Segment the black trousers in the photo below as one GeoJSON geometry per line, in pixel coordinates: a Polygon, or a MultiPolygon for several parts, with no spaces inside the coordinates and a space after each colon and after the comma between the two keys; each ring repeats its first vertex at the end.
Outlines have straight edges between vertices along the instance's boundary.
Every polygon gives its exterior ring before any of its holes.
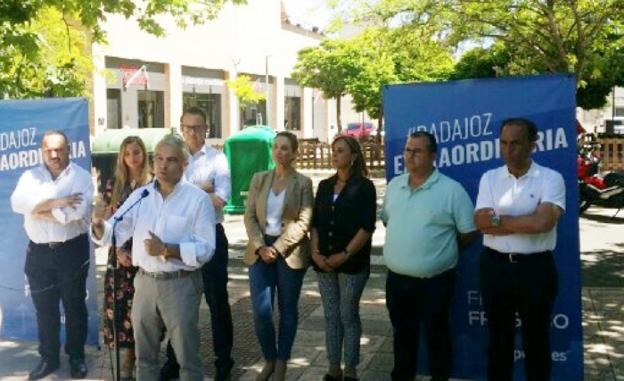
{"type": "MultiPolygon", "coordinates": [[[[227,269],[228,261],[228,241],[223,228],[222,224],[216,224],[216,246],[214,256],[208,263],[204,264],[201,270],[203,279],[205,299],[210,309],[213,344],[213,348],[216,356],[215,365],[216,369],[230,369],[233,365],[233,360],[231,356],[233,344],[233,327],[231,311],[227,289],[228,275],[227,269]]],[[[169,361],[175,361],[175,355],[170,343],[167,348],[167,353],[169,361]]]]}
{"type": "Polygon", "coordinates": [[[489,331],[488,364],[487,369],[488,381],[511,381],[513,377],[514,345],[517,312],[520,316],[522,333],[522,343],[525,354],[525,373],[527,381],[550,381],[551,367],[551,359],[549,333],[550,319],[553,305],[558,289],[558,278],[552,253],[546,252],[523,257],[516,262],[511,262],[507,256],[487,248],[481,257],[480,263],[482,296],[488,321],[489,331]]]}
{"type": "Polygon", "coordinates": [[[60,302],[62,301],[65,314],[65,322],[66,338],[65,351],[71,359],[84,359],[84,345],[86,340],[88,320],[86,304],[86,279],[88,274],[89,242],[87,234],[83,234],[52,248],[47,244],[36,244],[31,241],[28,245],[25,266],[25,273],[28,280],[37,317],[40,355],[52,362],[59,362],[60,341],[59,337],[61,320],[60,311],[60,302]]]}
{"type": "Polygon", "coordinates": [[[455,270],[451,269],[432,278],[418,278],[402,275],[388,271],[386,286],[386,302],[393,328],[394,367],[391,375],[393,381],[413,381],[416,374],[420,330],[421,322],[424,326],[428,355],[428,365],[433,381],[449,380],[452,364],[452,352],[449,316],[450,302],[453,294],[455,283],[455,270]]]}

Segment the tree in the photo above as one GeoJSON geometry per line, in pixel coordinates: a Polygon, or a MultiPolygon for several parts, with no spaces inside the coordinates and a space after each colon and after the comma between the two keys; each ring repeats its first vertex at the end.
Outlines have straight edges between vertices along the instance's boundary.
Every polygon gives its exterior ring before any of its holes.
{"type": "Polygon", "coordinates": [[[157,20],[159,16],[170,15],[181,28],[191,23],[196,24],[214,18],[222,6],[228,1],[241,4],[245,0],[145,0],[141,1],[127,0],[2,0],[0,4],[0,97],[28,97],[84,95],[88,87],[91,68],[89,52],[91,41],[101,42],[105,41],[105,34],[99,25],[110,14],[120,14],[128,18],[135,18],[142,29],[156,35],[162,35],[166,32],[157,20]]]}
{"type": "MultiPolygon", "coordinates": [[[[586,0],[571,1],[565,0],[520,0],[516,1],[502,0],[478,1],[452,0],[381,0],[365,7],[358,17],[362,20],[371,19],[390,21],[404,25],[429,25],[440,39],[456,46],[465,41],[503,44],[510,58],[506,66],[501,70],[501,74],[529,74],[549,72],[563,72],[577,75],[579,94],[584,94],[586,86],[595,90],[606,87],[601,83],[612,85],[615,78],[605,71],[608,67],[604,53],[620,47],[622,43],[622,29],[624,17],[624,2],[620,0],[604,0],[600,1],[586,0]]],[[[579,104],[586,107],[595,105],[595,96],[587,98],[579,97],[579,100],[594,98],[590,104],[579,104]]]]}
{"type": "MultiPolygon", "coordinates": [[[[266,95],[255,90],[250,76],[245,75],[241,75],[232,80],[226,80],[226,85],[235,93],[239,100],[240,111],[242,115],[244,109],[248,106],[256,104],[266,99],[266,95]]],[[[265,123],[268,124],[268,119],[265,123]]],[[[246,122],[242,120],[241,122],[246,122]]]]}
{"type": "Polygon", "coordinates": [[[453,64],[451,56],[446,48],[434,41],[427,35],[419,34],[408,28],[369,28],[352,40],[358,54],[357,67],[357,74],[347,79],[347,91],[352,97],[355,108],[358,112],[366,111],[370,117],[378,119],[378,133],[383,128],[382,92],[383,86],[394,83],[433,81],[448,78],[452,70],[453,64]]]}
{"type": "Polygon", "coordinates": [[[357,48],[352,44],[345,40],[323,40],[319,46],[301,50],[298,54],[298,61],[295,66],[292,75],[293,79],[302,86],[320,89],[323,93],[324,97],[328,99],[335,98],[337,103],[337,123],[338,133],[342,132],[341,118],[341,97],[346,94],[348,80],[358,74],[357,58],[358,54],[357,48]]]}
{"type": "Polygon", "coordinates": [[[351,95],[356,112],[366,111],[370,117],[378,119],[380,132],[382,125],[382,88],[386,84],[445,79],[451,74],[453,65],[452,58],[446,47],[434,41],[428,33],[419,33],[412,28],[395,28],[380,27],[365,29],[362,33],[351,39],[324,40],[318,47],[305,49],[299,52],[299,59],[292,77],[302,86],[320,88],[327,98],[337,98],[338,133],[342,131],[340,120],[340,98],[347,94],[351,95]]]}

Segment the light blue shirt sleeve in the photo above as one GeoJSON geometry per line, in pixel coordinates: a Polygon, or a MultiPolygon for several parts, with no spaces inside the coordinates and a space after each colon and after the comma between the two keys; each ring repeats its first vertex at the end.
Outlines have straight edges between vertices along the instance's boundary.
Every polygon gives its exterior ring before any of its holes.
{"type": "Polygon", "coordinates": [[[463,234],[469,233],[475,231],[477,229],[474,223],[474,209],[472,201],[463,187],[459,184],[457,184],[457,188],[454,193],[453,204],[453,212],[456,225],[458,231],[463,234]]]}

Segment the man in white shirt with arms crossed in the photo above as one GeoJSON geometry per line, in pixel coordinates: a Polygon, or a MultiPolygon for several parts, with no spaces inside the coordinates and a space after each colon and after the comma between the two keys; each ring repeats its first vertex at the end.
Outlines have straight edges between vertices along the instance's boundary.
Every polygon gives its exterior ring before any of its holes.
{"type": "Polygon", "coordinates": [[[531,158],[537,139],[537,128],[533,122],[522,118],[513,118],[501,122],[500,149],[505,165],[487,172],[481,178],[476,205],[475,224],[484,235],[483,243],[486,248],[481,258],[481,289],[489,327],[489,340],[487,378],[491,381],[511,381],[513,377],[515,317],[517,311],[522,322],[522,343],[525,354],[525,378],[530,381],[550,381],[551,359],[549,336],[550,316],[558,288],[558,278],[552,252],[556,245],[556,235],[557,221],[565,209],[565,183],[560,173],[535,163],[531,158]]]}
{"type": "Polygon", "coordinates": [[[59,334],[61,321],[59,304],[62,300],[65,313],[66,342],[65,349],[70,358],[70,373],[73,378],[83,378],[88,374],[85,362],[84,346],[87,334],[86,282],[89,266],[89,242],[87,234],[93,190],[90,173],[69,160],[69,141],[63,132],[49,129],[42,137],[41,151],[43,165],[27,170],[20,178],[11,198],[12,209],[17,213],[24,215],[24,226],[29,239],[26,257],[25,270],[37,315],[40,362],[29,376],[30,380],[40,379],[53,372],[60,367],[59,354],[60,347],[59,334]]]}

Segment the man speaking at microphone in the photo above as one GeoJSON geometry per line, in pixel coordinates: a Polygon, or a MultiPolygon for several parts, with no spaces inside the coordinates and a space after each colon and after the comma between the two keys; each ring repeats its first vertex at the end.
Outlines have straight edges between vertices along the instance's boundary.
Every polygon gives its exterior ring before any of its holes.
{"type": "Polygon", "coordinates": [[[199,305],[203,288],[200,267],[213,257],[215,246],[215,213],[209,196],[203,191],[182,178],[190,154],[184,142],[174,135],[168,135],[156,145],[154,157],[155,181],[135,191],[108,221],[104,221],[105,209],[103,203],[96,203],[92,219],[92,232],[95,243],[110,244],[115,221],[120,219],[115,228],[118,247],[133,236],[133,265],[140,267],[134,282],[135,290],[132,317],[136,347],[137,380],[158,380],[160,371],[159,358],[162,329],[166,328],[179,363],[181,380],[203,380],[203,372],[199,350],[200,344],[198,324],[199,305]]]}

